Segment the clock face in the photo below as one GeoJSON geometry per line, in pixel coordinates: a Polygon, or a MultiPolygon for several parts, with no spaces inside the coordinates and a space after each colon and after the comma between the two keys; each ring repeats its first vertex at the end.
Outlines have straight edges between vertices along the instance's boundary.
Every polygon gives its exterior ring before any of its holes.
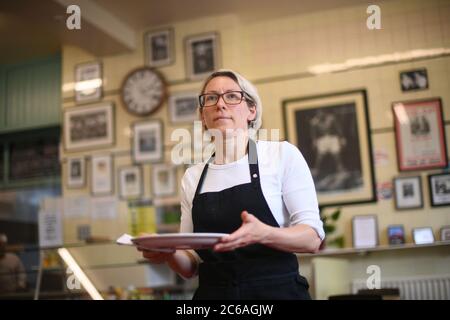
{"type": "Polygon", "coordinates": [[[165,83],[161,75],[153,69],[146,67],[133,70],[126,78],[122,86],[122,99],[126,110],[135,115],[140,116],[146,116],[156,111],[162,104],[166,97],[166,92],[165,83]]]}

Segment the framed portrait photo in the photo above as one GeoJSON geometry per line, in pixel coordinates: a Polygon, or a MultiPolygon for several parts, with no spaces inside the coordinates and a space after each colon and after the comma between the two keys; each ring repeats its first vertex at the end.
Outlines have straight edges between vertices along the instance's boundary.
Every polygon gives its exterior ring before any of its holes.
{"type": "Polygon", "coordinates": [[[438,98],[428,100],[404,102],[395,102],[392,106],[394,117],[394,123],[396,143],[397,158],[399,171],[409,171],[442,168],[447,166],[447,157],[442,108],[441,100],[438,98]]]}
{"type": "Polygon", "coordinates": [[[167,28],[161,30],[149,31],[145,33],[144,38],[146,64],[151,67],[160,67],[169,65],[174,62],[174,32],[172,28],[167,28]]]}
{"type": "Polygon", "coordinates": [[[450,205],[450,173],[444,173],[440,174],[436,174],[428,175],[429,188],[430,192],[430,198],[431,206],[446,206],[450,205]]]}
{"type": "Polygon", "coordinates": [[[300,149],[309,166],[314,180],[320,206],[335,206],[376,201],[376,193],[372,155],[370,128],[368,117],[366,90],[356,90],[354,91],[332,93],[318,96],[302,97],[283,101],[283,113],[286,138],[300,149]]]}
{"type": "Polygon", "coordinates": [[[151,162],[149,163],[160,162],[163,160],[164,145],[163,128],[162,122],[159,120],[151,120],[145,121],[135,122],[132,127],[133,134],[132,135],[132,151],[133,161],[137,163],[151,162]]]}
{"type": "Polygon", "coordinates": [[[89,103],[101,100],[102,96],[102,89],[103,85],[102,74],[102,64],[97,61],[92,62],[84,63],[75,66],[75,99],[76,103],[89,103]]]}
{"type": "Polygon", "coordinates": [[[143,188],[142,179],[142,171],[141,167],[137,166],[131,166],[119,168],[119,196],[123,199],[133,199],[141,197],[143,188]]]}
{"type": "Polygon", "coordinates": [[[219,69],[221,64],[220,59],[220,43],[219,34],[214,32],[186,37],[185,43],[187,74],[188,79],[193,80],[199,80],[203,79],[215,70],[219,69]]]}
{"type": "Polygon", "coordinates": [[[429,86],[428,81],[428,77],[427,70],[424,68],[419,69],[404,71],[400,72],[400,81],[402,92],[415,91],[428,89],[429,86]]]}
{"type": "Polygon", "coordinates": [[[67,163],[68,164],[67,171],[67,188],[80,188],[84,187],[86,183],[86,179],[85,160],[83,157],[75,157],[71,158],[68,158],[67,163]]]}
{"type": "Polygon", "coordinates": [[[413,236],[413,239],[414,243],[419,245],[424,244],[430,244],[435,242],[433,231],[431,227],[421,227],[419,228],[414,228],[412,232],[413,236]]]}
{"type": "Polygon", "coordinates": [[[450,241],[450,224],[449,226],[445,226],[440,229],[440,240],[443,241],[450,241]]]}
{"type": "Polygon", "coordinates": [[[152,166],[152,192],[155,197],[173,196],[177,194],[176,173],[176,166],[171,165],[167,164],[160,164],[152,166]]]}
{"type": "Polygon", "coordinates": [[[96,155],[91,157],[91,194],[94,196],[108,195],[112,194],[114,189],[113,166],[113,159],[111,155],[96,155]]]}
{"type": "Polygon", "coordinates": [[[110,102],[89,106],[70,108],[64,110],[64,128],[63,132],[64,136],[64,146],[67,151],[82,150],[87,149],[104,147],[113,145],[115,140],[114,121],[114,105],[110,102]]]}
{"type": "Polygon", "coordinates": [[[359,215],[352,218],[353,244],[353,248],[375,248],[378,244],[378,230],[377,219],[376,215],[359,215]]]}
{"type": "Polygon", "coordinates": [[[423,208],[423,200],[421,182],[421,176],[416,176],[414,177],[400,177],[394,178],[395,204],[396,209],[401,210],[406,209],[423,208]]]}
{"type": "Polygon", "coordinates": [[[173,94],[169,98],[168,105],[169,107],[170,119],[172,123],[191,123],[194,121],[199,119],[198,106],[198,94],[195,92],[182,92],[173,94]]]}
{"type": "Polygon", "coordinates": [[[388,235],[388,240],[390,245],[394,245],[403,244],[405,243],[405,237],[404,226],[402,225],[389,225],[387,229],[388,235]]]}

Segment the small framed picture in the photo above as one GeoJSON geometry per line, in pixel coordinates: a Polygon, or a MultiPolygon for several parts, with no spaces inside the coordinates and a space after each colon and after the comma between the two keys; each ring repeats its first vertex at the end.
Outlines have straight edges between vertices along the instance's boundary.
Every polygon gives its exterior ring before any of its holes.
{"type": "Polygon", "coordinates": [[[114,131],[114,105],[109,102],[89,106],[70,108],[64,110],[64,127],[63,131],[64,139],[64,148],[68,151],[82,150],[92,148],[98,148],[113,145],[115,140],[114,131]]]}
{"type": "Polygon", "coordinates": [[[415,91],[428,89],[429,88],[427,71],[424,67],[423,69],[419,69],[400,72],[400,80],[402,92],[415,91]]]}
{"type": "Polygon", "coordinates": [[[397,158],[399,171],[410,171],[432,169],[447,167],[447,158],[446,143],[441,100],[437,98],[420,101],[400,102],[393,103],[394,124],[396,141],[397,158]]]}
{"type": "Polygon", "coordinates": [[[395,207],[399,210],[419,208],[423,208],[423,200],[421,182],[421,176],[416,176],[414,177],[400,177],[394,178],[395,200],[395,207]]]}
{"type": "Polygon", "coordinates": [[[93,196],[107,195],[112,194],[114,189],[113,184],[114,181],[113,176],[113,159],[111,155],[96,155],[91,157],[91,192],[93,196]]]}
{"type": "Polygon", "coordinates": [[[359,215],[352,218],[353,244],[354,248],[372,248],[378,246],[378,230],[377,219],[376,215],[359,215]]]}
{"type": "Polygon", "coordinates": [[[192,36],[187,37],[185,41],[187,75],[190,80],[201,80],[216,70],[220,68],[220,54],[219,50],[220,44],[219,34],[214,32],[192,36]]]}
{"type": "Polygon", "coordinates": [[[97,101],[101,100],[102,96],[102,64],[97,61],[92,62],[84,63],[75,66],[75,99],[76,103],[88,103],[97,101]]]}
{"type": "Polygon", "coordinates": [[[444,173],[440,174],[436,174],[428,175],[429,188],[430,192],[430,198],[431,206],[446,206],[450,205],[450,173],[444,173]]]}
{"type": "Polygon", "coordinates": [[[413,237],[414,243],[419,245],[422,244],[429,244],[434,243],[434,236],[433,231],[431,227],[421,227],[419,228],[414,228],[412,232],[413,233],[413,237]]]}
{"type": "Polygon", "coordinates": [[[450,224],[449,226],[445,226],[440,229],[441,241],[450,241],[450,224]]]}
{"type": "Polygon", "coordinates": [[[195,92],[182,92],[180,93],[176,93],[170,96],[168,103],[169,107],[170,119],[172,123],[191,123],[194,121],[199,119],[198,108],[198,94],[195,92]]]}
{"type": "Polygon", "coordinates": [[[405,242],[405,237],[404,226],[402,225],[389,225],[387,229],[388,233],[388,240],[390,245],[404,244],[405,242]]]}
{"type": "Polygon", "coordinates": [[[141,167],[137,166],[131,166],[129,167],[125,167],[119,168],[119,196],[123,199],[133,199],[138,198],[142,196],[142,171],[141,167]]]}
{"type": "Polygon", "coordinates": [[[163,123],[159,120],[150,120],[148,121],[143,121],[135,122],[132,127],[133,134],[132,149],[132,154],[134,163],[143,163],[147,162],[154,163],[163,161],[163,147],[164,142],[163,131],[163,123]]]}
{"type": "Polygon", "coordinates": [[[176,178],[176,167],[172,165],[164,164],[160,164],[158,165],[154,165],[152,169],[152,192],[155,197],[172,196],[176,195],[177,191],[176,178]]]}
{"type": "Polygon", "coordinates": [[[68,158],[67,163],[68,163],[67,178],[67,187],[71,189],[77,188],[81,188],[85,186],[86,179],[85,160],[83,157],[75,157],[73,158],[68,158]]]}
{"type": "Polygon", "coordinates": [[[167,28],[162,30],[150,31],[144,34],[144,39],[146,62],[150,67],[158,67],[170,65],[174,62],[174,32],[172,28],[167,28]]]}

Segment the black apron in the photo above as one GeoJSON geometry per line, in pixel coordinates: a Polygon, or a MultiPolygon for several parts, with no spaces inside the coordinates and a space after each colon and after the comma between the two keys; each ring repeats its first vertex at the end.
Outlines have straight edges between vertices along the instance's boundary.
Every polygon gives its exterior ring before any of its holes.
{"type": "MultiPolygon", "coordinates": [[[[194,295],[194,299],[212,299],[216,300],[233,299],[310,299],[308,291],[309,286],[307,280],[299,274],[297,258],[294,254],[278,250],[259,244],[254,244],[227,252],[215,252],[211,249],[195,250],[203,261],[199,266],[199,286],[194,295]]],[[[279,227],[265,199],[261,188],[257,157],[256,143],[250,138],[248,148],[251,183],[238,185],[218,192],[200,193],[207,172],[210,159],[203,169],[193,200],[192,215],[194,232],[223,233],[232,233],[242,225],[241,214],[245,209],[264,223],[274,227],[279,227]]]]}

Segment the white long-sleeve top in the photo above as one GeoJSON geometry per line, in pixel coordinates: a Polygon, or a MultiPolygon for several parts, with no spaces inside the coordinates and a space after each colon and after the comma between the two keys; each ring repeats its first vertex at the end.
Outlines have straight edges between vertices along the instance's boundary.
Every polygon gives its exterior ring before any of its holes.
{"type": "MultiPolygon", "coordinates": [[[[308,166],[303,156],[297,147],[287,142],[263,141],[257,141],[257,149],[261,187],[264,196],[273,215],[281,228],[300,224],[310,225],[323,241],[325,235],[322,222],[320,218],[316,193],[313,180],[308,166]]],[[[221,165],[210,163],[200,193],[220,191],[234,186],[251,182],[248,160],[248,154],[238,161],[221,165]]],[[[199,163],[187,169],[182,179],[181,186],[181,219],[180,232],[193,232],[192,211],[192,205],[198,183],[206,163],[199,163]]]]}

